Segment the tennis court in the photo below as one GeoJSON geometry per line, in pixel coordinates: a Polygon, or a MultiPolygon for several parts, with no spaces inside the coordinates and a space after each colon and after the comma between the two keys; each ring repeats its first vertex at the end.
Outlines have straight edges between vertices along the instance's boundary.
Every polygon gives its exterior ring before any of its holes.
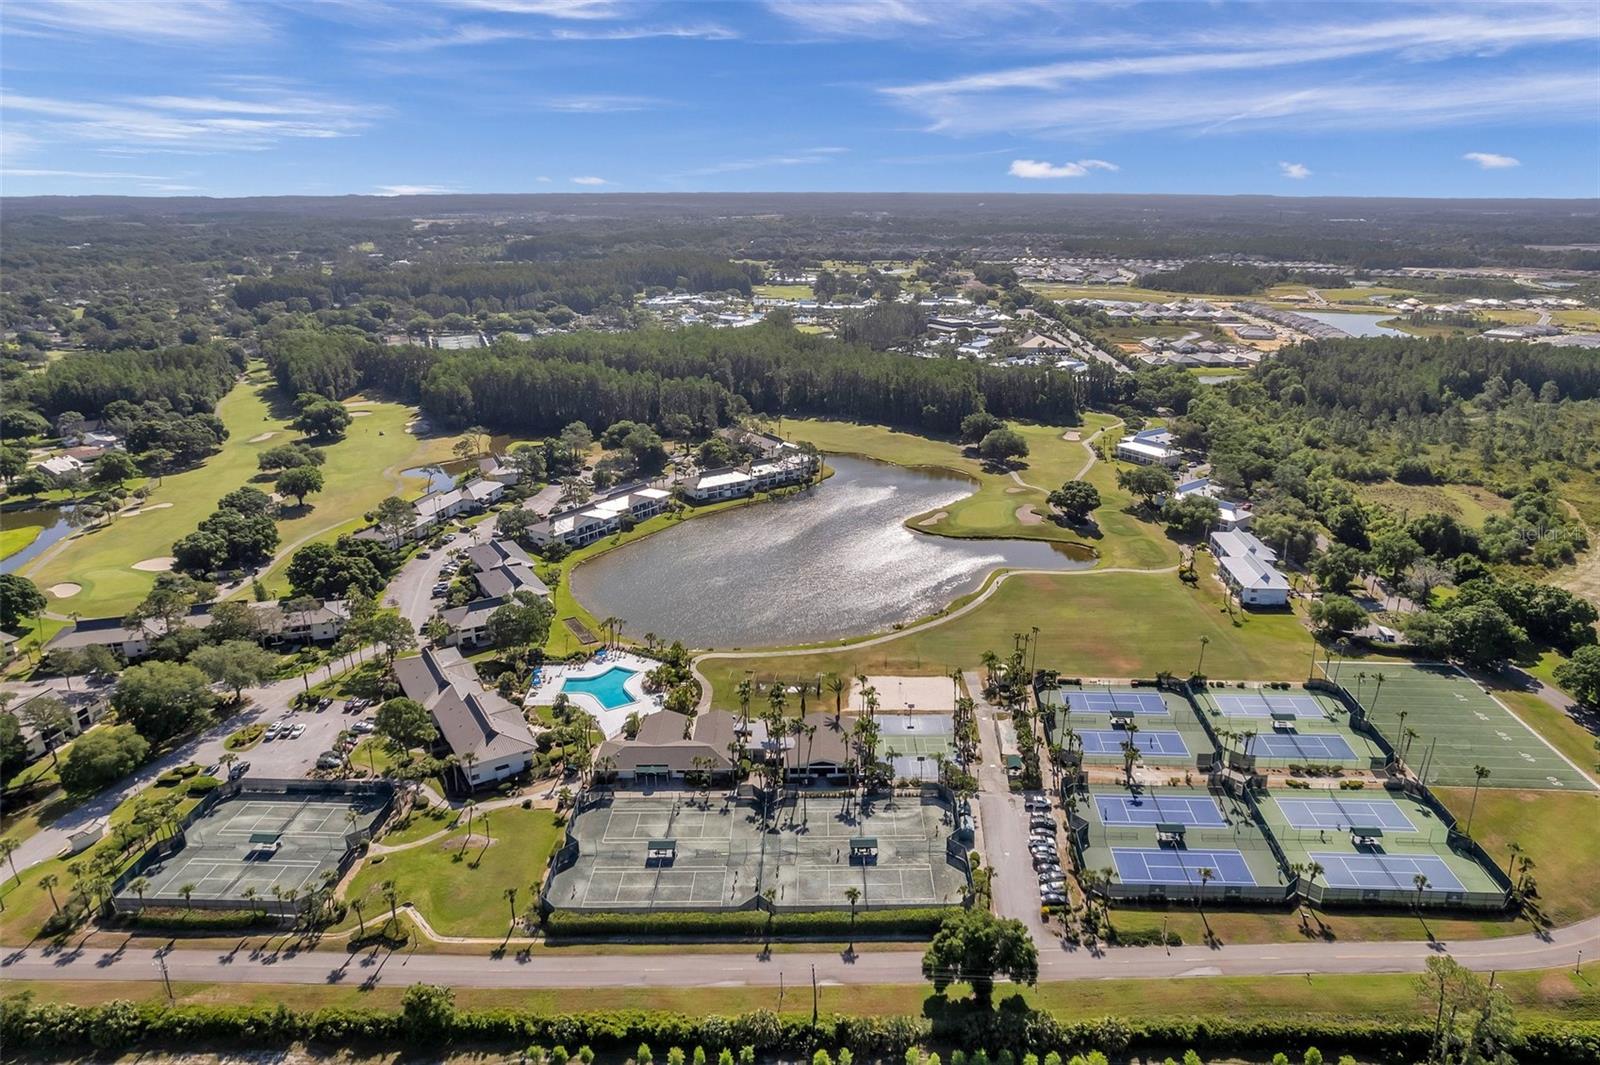
{"type": "Polygon", "coordinates": [[[243,793],[219,801],[184,830],[182,849],[142,870],[145,903],[177,899],[188,902],[243,902],[248,896],[268,900],[291,890],[303,897],[328,873],[334,871],[362,834],[370,833],[387,803],[378,797],[325,792],[243,793]]]}
{"type": "Polygon", "coordinates": [[[1116,714],[1168,715],[1169,711],[1161,694],[1147,691],[1115,691],[1067,690],[1062,693],[1063,704],[1075,712],[1116,714]]]}
{"type": "Polygon", "coordinates": [[[1223,827],[1228,823],[1215,799],[1209,796],[1136,796],[1096,794],[1094,799],[1100,819],[1105,825],[1141,825],[1180,824],[1193,827],[1223,827]]]}
{"type": "Polygon", "coordinates": [[[1212,875],[1206,879],[1207,884],[1255,886],[1256,881],[1242,853],[1238,851],[1151,848],[1111,848],[1117,874],[1123,882],[1135,884],[1166,884],[1196,886],[1202,885],[1200,869],[1209,869],[1212,875]]]}
{"type": "Polygon", "coordinates": [[[919,736],[948,736],[953,734],[953,716],[943,714],[917,714],[885,713],[880,711],[875,719],[882,737],[919,736]]]}
{"type": "Polygon", "coordinates": [[[946,840],[956,830],[953,815],[943,802],[917,797],[899,797],[863,803],[853,796],[793,798],[779,805],[768,826],[755,803],[694,796],[646,796],[618,794],[575,815],[568,837],[577,843],[575,858],[557,866],[546,895],[556,908],[603,911],[636,909],[729,910],[748,908],[770,887],[780,908],[815,909],[847,907],[846,888],[860,890],[860,906],[872,908],[958,904],[966,888],[966,873],[947,859],[946,840]]]}
{"type": "Polygon", "coordinates": [[[1417,827],[1399,805],[1391,800],[1348,799],[1340,797],[1320,799],[1298,799],[1279,797],[1268,800],[1276,803],[1289,826],[1298,829],[1328,829],[1341,830],[1353,827],[1377,827],[1389,831],[1416,833],[1417,827]]]}
{"type": "Polygon", "coordinates": [[[1181,734],[1176,731],[1129,731],[1112,729],[1098,730],[1083,730],[1077,733],[1085,755],[1115,755],[1120,758],[1123,754],[1123,743],[1131,741],[1141,753],[1152,755],[1178,757],[1186,756],[1190,753],[1181,734]]]}
{"type": "Polygon", "coordinates": [[[1301,759],[1314,762],[1330,763],[1354,760],[1357,754],[1344,738],[1338,735],[1309,733],[1276,732],[1260,734],[1252,738],[1247,745],[1249,752],[1261,757],[1280,759],[1301,759]]]}
{"type": "Polygon", "coordinates": [[[1225,717],[1271,718],[1275,715],[1288,715],[1297,718],[1325,718],[1326,712],[1315,697],[1307,693],[1288,693],[1263,689],[1253,693],[1231,693],[1211,695],[1210,700],[1225,717]]]}
{"type": "Polygon", "coordinates": [[[1427,886],[1423,892],[1462,892],[1467,890],[1441,857],[1427,855],[1351,854],[1316,852],[1309,856],[1323,867],[1322,877],[1330,887],[1389,891],[1398,890],[1417,892],[1416,876],[1426,876],[1427,886]]]}
{"type": "Polygon", "coordinates": [[[1492,788],[1595,790],[1596,784],[1468,676],[1447,664],[1369,663],[1358,673],[1348,663],[1334,670],[1334,678],[1367,709],[1369,719],[1397,750],[1405,743],[1406,729],[1419,734],[1407,747],[1405,761],[1431,785],[1470,786],[1475,782],[1474,766],[1481,765],[1491,770],[1481,786],[1492,788]]]}

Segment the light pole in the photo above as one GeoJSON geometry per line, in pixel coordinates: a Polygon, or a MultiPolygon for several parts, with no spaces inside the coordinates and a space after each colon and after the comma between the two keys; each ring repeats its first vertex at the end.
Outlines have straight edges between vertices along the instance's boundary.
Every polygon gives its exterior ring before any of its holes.
{"type": "Polygon", "coordinates": [[[156,953],[156,964],[161,974],[167,995],[169,999],[169,1005],[175,1005],[175,997],[170,982],[170,978],[164,953],[156,953]]]}

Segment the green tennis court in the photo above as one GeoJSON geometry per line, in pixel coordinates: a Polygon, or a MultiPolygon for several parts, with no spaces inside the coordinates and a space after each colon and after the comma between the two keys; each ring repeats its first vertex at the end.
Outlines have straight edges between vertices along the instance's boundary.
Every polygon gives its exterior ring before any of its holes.
{"type": "Polygon", "coordinates": [[[1426,761],[1426,783],[1450,786],[1471,786],[1476,781],[1474,767],[1480,765],[1491,771],[1482,783],[1484,787],[1527,789],[1596,789],[1596,784],[1468,676],[1450,665],[1366,662],[1358,671],[1346,662],[1334,676],[1368,711],[1369,719],[1398,751],[1407,742],[1406,762],[1420,774],[1426,761]],[[1418,736],[1406,741],[1405,730],[1414,730],[1418,736]]]}

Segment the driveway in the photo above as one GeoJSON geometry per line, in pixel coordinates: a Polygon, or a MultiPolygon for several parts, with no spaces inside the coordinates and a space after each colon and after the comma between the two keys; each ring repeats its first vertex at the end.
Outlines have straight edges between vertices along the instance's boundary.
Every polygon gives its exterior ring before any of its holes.
{"type": "Polygon", "coordinates": [[[393,577],[386,593],[386,602],[398,609],[401,615],[419,630],[442,604],[444,599],[434,599],[430,592],[448,566],[453,572],[458,560],[450,558],[452,552],[487,542],[493,537],[497,519],[492,516],[458,534],[445,548],[432,551],[430,557],[413,556],[393,577]]]}

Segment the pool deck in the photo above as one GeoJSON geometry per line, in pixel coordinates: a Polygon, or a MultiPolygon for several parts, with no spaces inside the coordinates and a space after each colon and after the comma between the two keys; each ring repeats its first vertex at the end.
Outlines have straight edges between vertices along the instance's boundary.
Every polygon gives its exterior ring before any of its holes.
{"type": "Polygon", "coordinates": [[[641,717],[650,715],[661,709],[660,697],[644,692],[644,674],[659,665],[655,661],[625,652],[609,652],[603,661],[595,659],[577,665],[546,665],[542,683],[532,688],[524,704],[529,707],[554,705],[567,680],[597,677],[616,666],[635,671],[635,676],[628,678],[624,686],[625,693],[633,697],[629,703],[613,708],[604,707],[598,698],[586,692],[567,692],[569,700],[592,715],[607,738],[613,738],[621,733],[629,715],[637,712],[641,717]]]}

